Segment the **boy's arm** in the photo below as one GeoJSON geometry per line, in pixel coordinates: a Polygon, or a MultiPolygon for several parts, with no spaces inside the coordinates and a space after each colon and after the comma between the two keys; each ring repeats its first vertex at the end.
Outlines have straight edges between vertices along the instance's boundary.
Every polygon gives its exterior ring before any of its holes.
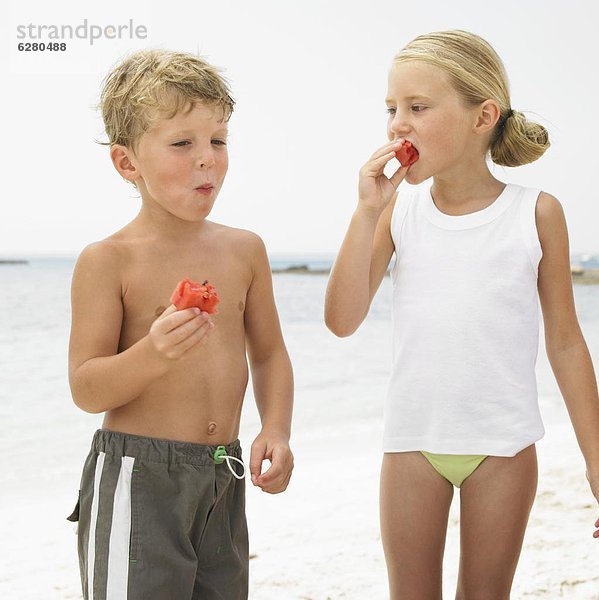
{"type": "Polygon", "coordinates": [[[293,400],[293,376],[291,364],[283,339],[274,299],[270,266],[264,244],[258,236],[251,234],[248,251],[252,261],[253,277],[246,299],[245,324],[248,356],[250,363],[255,398],[263,428],[252,445],[250,463],[252,482],[266,492],[277,493],[286,490],[293,467],[293,457],[289,445],[293,400]],[[262,463],[267,458],[272,464],[265,473],[261,474],[262,463]]]}
{"type": "Polygon", "coordinates": [[[191,309],[177,312],[171,304],[151,327],[159,330],[161,343],[177,334],[181,340],[175,353],[171,347],[158,349],[148,334],[123,352],[118,353],[123,314],[121,274],[121,260],[118,250],[109,242],[97,242],[86,247],[78,258],[73,274],[71,290],[72,321],[69,348],[69,381],[74,402],[79,408],[92,413],[103,412],[123,405],[138,397],[151,382],[165,374],[170,368],[170,363],[189,347],[194,338],[183,339],[186,332],[168,331],[172,326],[184,323],[180,328],[195,328],[197,321],[206,321],[205,316],[197,318],[191,309]]]}

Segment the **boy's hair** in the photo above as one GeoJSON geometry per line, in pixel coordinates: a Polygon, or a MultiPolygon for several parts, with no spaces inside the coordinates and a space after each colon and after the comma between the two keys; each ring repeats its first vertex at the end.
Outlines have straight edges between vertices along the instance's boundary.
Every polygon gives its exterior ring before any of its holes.
{"type": "Polygon", "coordinates": [[[149,129],[158,117],[172,118],[182,109],[199,101],[222,110],[222,121],[228,121],[233,111],[235,102],[231,95],[227,81],[221,76],[218,69],[193,54],[159,49],[146,49],[134,53],[117,64],[105,78],[101,94],[100,107],[108,139],[107,145],[119,144],[134,149],[142,134],[149,129]]]}
{"type": "Polygon", "coordinates": [[[419,36],[406,45],[394,58],[393,64],[410,61],[421,61],[437,67],[447,73],[454,88],[468,106],[478,105],[488,99],[494,99],[500,106],[501,114],[490,142],[489,149],[492,161],[499,165],[514,167],[532,162],[540,157],[550,145],[548,133],[544,126],[528,120],[523,113],[511,110],[508,81],[503,63],[491,45],[480,37],[470,32],[459,30],[451,30],[431,33],[419,36]]]}

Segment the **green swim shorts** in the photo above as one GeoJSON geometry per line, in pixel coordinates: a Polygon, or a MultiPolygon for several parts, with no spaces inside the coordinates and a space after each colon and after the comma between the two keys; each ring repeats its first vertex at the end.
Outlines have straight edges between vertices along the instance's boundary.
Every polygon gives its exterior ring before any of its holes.
{"type": "MultiPolygon", "coordinates": [[[[213,600],[246,600],[248,596],[248,538],[245,514],[245,480],[234,477],[227,463],[213,459],[218,447],[136,436],[104,430],[95,432],[91,449],[84,466],[77,505],[69,520],[78,522],[78,553],[84,600],[126,599],[213,600]]],[[[238,440],[219,451],[241,460],[241,450],[238,440]]]]}

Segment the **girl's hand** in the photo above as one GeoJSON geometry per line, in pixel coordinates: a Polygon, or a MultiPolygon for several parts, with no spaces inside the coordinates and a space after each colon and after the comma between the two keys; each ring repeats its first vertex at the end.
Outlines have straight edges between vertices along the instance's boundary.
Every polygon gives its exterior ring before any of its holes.
{"type": "MultiPolygon", "coordinates": [[[[590,472],[587,468],[586,475],[587,479],[589,482],[591,490],[597,501],[599,504],[599,470],[595,470],[590,472]]],[[[593,533],[593,537],[599,538],[599,520],[598,518],[594,525],[597,530],[593,533]]]]}
{"type": "Polygon", "coordinates": [[[386,165],[394,156],[406,140],[401,139],[386,144],[377,150],[360,170],[359,179],[359,205],[381,213],[391,200],[400,183],[404,178],[409,168],[401,166],[389,179],[383,172],[386,165]]]}

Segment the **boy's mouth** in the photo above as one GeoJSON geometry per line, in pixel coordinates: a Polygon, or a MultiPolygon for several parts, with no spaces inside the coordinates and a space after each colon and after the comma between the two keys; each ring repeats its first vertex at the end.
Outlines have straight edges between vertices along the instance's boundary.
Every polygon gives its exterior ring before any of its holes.
{"type": "Polygon", "coordinates": [[[211,184],[202,184],[204,185],[195,188],[195,192],[196,191],[202,194],[208,194],[212,192],[214,186],[211,184]]]}

